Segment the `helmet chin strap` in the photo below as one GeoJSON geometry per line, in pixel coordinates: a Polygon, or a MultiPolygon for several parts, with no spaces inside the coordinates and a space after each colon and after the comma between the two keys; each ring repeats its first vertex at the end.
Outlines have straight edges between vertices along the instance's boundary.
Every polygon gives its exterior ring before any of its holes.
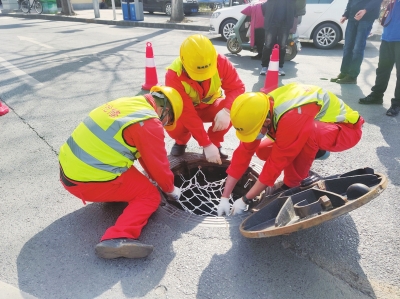
{"type": "Polygon", "coordinates": [[[152,92],[151,95],[156,97],[160,99],[163,99],[164,103],[162,107],[162,111],[160,117],[159,116],[160,121],[164,121],[163,120],[167,114],[166,115],[165,110],[167,105],[167,101],[165,95],[161,93],[157,92],[152,92]]]}

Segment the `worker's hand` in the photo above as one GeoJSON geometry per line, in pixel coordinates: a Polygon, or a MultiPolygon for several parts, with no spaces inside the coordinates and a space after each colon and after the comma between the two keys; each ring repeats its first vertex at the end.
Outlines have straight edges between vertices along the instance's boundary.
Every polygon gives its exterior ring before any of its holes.
{"type": "Polygon", "coordinates": [[[243,202],[242,198],[240,198],[236,200],[233,205],[230,213],[231,215],[242,214],[245,209],[246,209],[247,205],[243,202]]]}
{"type": "Polygon", "coordinates": [[[229,214],[230,210],[230,206],[229,199],[225,197],[221,197],[220,202],[217,208],[217,212],[218,216],[222,216],[224,213],[227,217],[229,214]]]}
{"type": "Polygon", "coordinates": [[[361,20],[367,11],[364,9],[359,11],[355,14],[354,19],[358,21],[361,20]]]}
{"type": "Polygon", "coordinates": [[[207,161],[212,163],[216,163],[220,165],[222,164],[219,151],[217,147],[216,147],[212,142],[210,146],[204,147],[204,151],[205,155],[207,161]]]}
{"type": "Polygon", "coordinates": [[[167,193],[168,197],[173,200],[176,201],[180,198],[181,194],[181,189],[175,186],[174,185],[174,189],[171,193],[167,193]]]}
{"type": "Polygon", "coordinates": [[[340,20],[340,23],[343,24],[347,19],[348,18],[343,16],[340,20]]]}
{"type": "Polygon", "coordinates": [[[224,130],[228,128],[230,123],[230,112],[228,109],[224,108],[217,113],[214,119],[214,123],[213,132],[220,131],[224,130]]]}

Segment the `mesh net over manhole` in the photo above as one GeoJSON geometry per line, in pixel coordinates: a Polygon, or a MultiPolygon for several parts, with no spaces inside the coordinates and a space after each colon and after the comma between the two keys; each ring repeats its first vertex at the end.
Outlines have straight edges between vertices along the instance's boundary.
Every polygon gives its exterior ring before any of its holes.
{"type": "MultiPolygon", "coordinates": [[[[188,156],[176,167],[170,167],[175,175],[175,186],[181,187],[182,195],[177,202],[168,200],[168,203],[177,208],[193,215],[217,217],[217,208],[220,200],[227,176],[226,171],[229,165],[230,161],[225,161],[222,165],[218,165],[207,162],[202,159],[190,159],[187,162],[188,156]]],[[[249,169],[238,182],[232,193],[230,200],[231,206],[236,199],[244,195],[253,185],[257,179],[258,173],[249,168],[249,169]]]]}

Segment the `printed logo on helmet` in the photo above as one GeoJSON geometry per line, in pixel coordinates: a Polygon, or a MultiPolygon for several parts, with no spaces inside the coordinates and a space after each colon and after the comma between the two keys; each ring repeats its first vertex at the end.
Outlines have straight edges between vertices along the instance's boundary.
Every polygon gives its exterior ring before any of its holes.
{"type": "Polygon", "coordinates": [[[199,66],[197,66],[197,69],[203,69],[207,68],[211,66],[211,63],[207,64],[209,65],[199,66]]]}
{"type": "Polygon", "coordinates": [[[234,127],[235,129],[235,130],[239,131],[243,131],[245,129],[241,128],[234,127]]]}

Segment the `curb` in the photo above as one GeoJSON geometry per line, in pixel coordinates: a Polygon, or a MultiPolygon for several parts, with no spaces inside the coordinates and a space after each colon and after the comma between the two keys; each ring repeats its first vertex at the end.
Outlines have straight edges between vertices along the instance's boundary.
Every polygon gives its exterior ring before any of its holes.
{"type": "Polygon", "coordinates": [[[124,26],[137,27],[160,28],[173,29],[184,30],[205,31],[209,31],[209,26],[193,25],[177,23],[153,23],[141,21],[116,21],[112,20],[92,19],[71,17],[65,16],[55,15],[31,14],[18,14],[3,12],[0,16],[6,16],[19,18],[38,19],[61,21],[79,22],[100,24],[109,25],[124,26]]]}

